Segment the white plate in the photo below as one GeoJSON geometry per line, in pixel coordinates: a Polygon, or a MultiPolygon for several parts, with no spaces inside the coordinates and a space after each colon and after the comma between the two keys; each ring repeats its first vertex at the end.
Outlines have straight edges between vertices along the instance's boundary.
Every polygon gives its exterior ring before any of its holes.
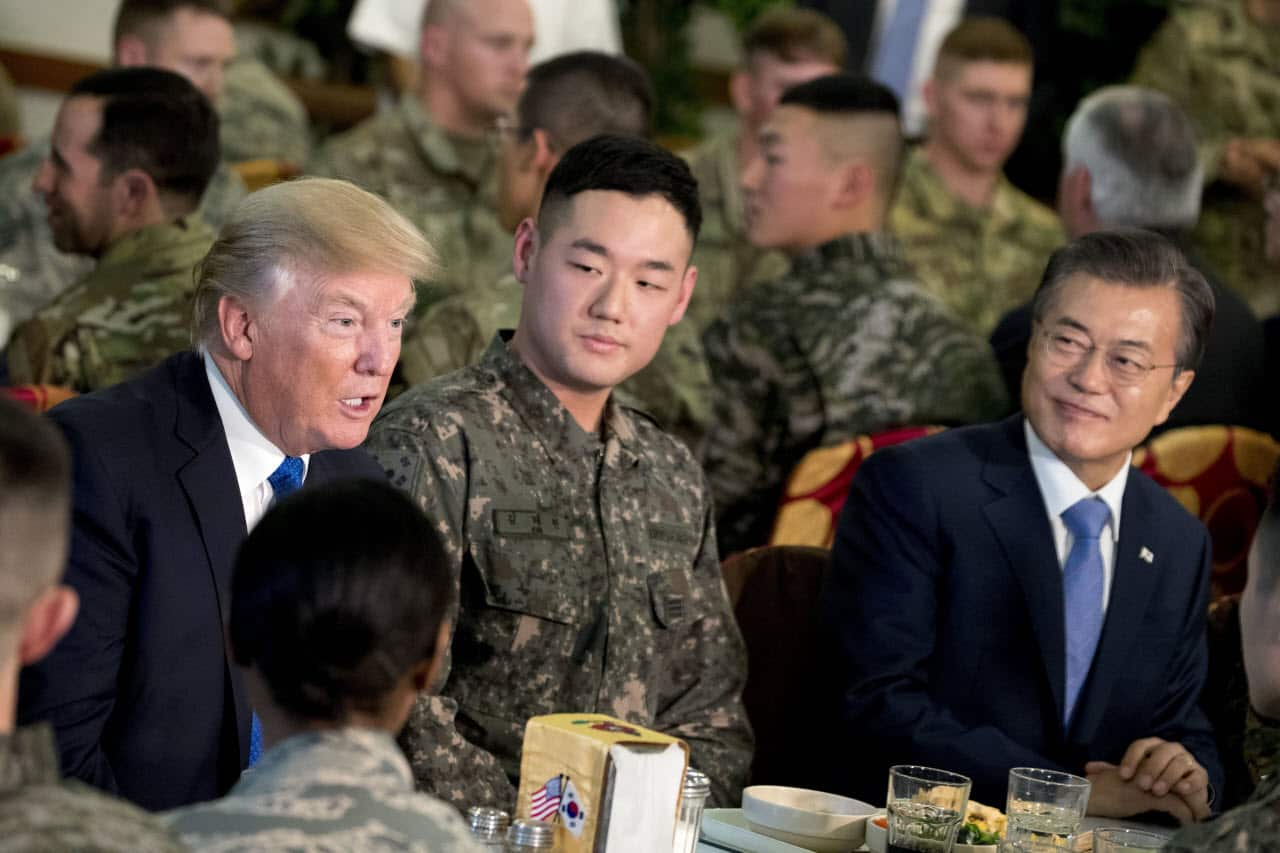
{"type": "Polygon", "coordinates": [[[701,829],[701,838],[739,853],[809,853],[805,849],[752,831],[748,826],[742,810],[738,809],[708,809],[704,811],[701,829]]]}

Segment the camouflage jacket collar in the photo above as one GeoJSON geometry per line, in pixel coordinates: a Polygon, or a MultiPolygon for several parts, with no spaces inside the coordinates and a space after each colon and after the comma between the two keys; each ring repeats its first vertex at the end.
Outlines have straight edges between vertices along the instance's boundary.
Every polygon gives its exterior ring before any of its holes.
{"type": "Polygon", "coordinates": [[[898,240],[887,232],[847,234],[809,250],[792,258],[792,273],[802,276],[821,273],[837,265],[875,265],[886,270],[895,270],[905,265],[898,240]]]}
{"type": "Polygon", "coordinates": [[[18,728],[11,734],[0,736],[0,795],[8,794],[28,786],[53,784],[59,781],[59,763],[52,727],[44,723],[18,728]]]}
{"type": "Polygon", "coordinates": [[[125,234],[109,246],[97,265],[99,271],[118,265],[128,265],[139,280],[168,273],[177,268],[190,267],[206,252],[215,238],[213,231],[196,213],[172,222],[155,224],[125,234]]]}
{"type": "MultiPolygon", "coordinates": [[[[475,161],[480,168],[468,168],[468,162],[457,153],[454,139],[446,130],[435,122],[414,93],[407,92],[402,94],[399,103],[399,110],[405,125],[423,157],[438,172],[460,176],[478,187],[484,183],[485,175],[492,163],[492,157],[475,161]]],[[[476,145],[489,145],[488,140],[476,140],[476,145]]]]}
{"type": "Polygon", "coordinates": [[[299,782],[315,782],[336,771],[345,775],[344,783],[372,790],[410,792],[413,788],[412,774],[406,759],[390,733],[368,728],[345,727],[336,729],[297,734],[269,749],[251,772],[242,776],[232,793],[258,795],[277,790],[295,790],[299,782]]]}
{"type": "Polygon", "coordinates": [[[629,466],[638,460],[636,427],[625,407],[616,402],[616,395],[611,394],[607,402],[602,420],[601,436],[584,431],[551,390],[532,372],[509,346],[512,330],[502,330],[497,333],[480,361],[480,365],[496,374],[506,389],[503,395],[548,452],[557,457],[572,458],[589,458],[603,450],[605,464],[613,466],[629,466]]]}
{"type": "Polygon", "coordinates": [[[971,206],[957,197],[946,185],[926,157],[922,147],[916,146],[908,154],[902,181],[905,186],[909,182],[919,185],[922,192],[913,195],[927,208],[927,216],[934,221],[963,224],[975,229],[997,231],[1009,225],[1019,224],[1022,220],[1019,202],[1020,191],[1001,173],[993,191],[990,204],[982,208],[971,206]]]}

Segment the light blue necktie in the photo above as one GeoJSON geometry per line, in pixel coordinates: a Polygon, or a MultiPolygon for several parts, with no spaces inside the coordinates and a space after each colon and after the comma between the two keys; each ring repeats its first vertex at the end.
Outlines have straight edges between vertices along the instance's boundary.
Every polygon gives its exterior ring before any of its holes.
{"type": "Polygon", "coordinates": [[[893,90],[902,102],[908,97],[913,65],[920,28],[925,15],[927,0],[897,0],[892,16],[883,30],[871,76],[893,90]]]}
{"type": "MultiPolygon", "coordinates": [[[[267,479],[273,491],[272,503],[299,489],[303,483],[304,466],[302,460],[296,457],[286,457],[267,479]]],[[[257,713],[252,713],[248,765],[251,767],[257,763],[263,751],[261,726],[257,713]]]]}
{"type": "Polygon", "coordinates": [[[1066,689],[1064,699],[1063,720],[1064,726],[1069,724],[1082,687],[1089,673],[1103,623],[1103,601],[1104,571],[1099,542],[1102,531],[1110,517],[1110,508],[1100,498],[1090,497],[1081,500],[1063,512],[1061,517],[1074,539],[1065,563],[1063,574],[1064,608],[1066,640],[1066,689]]]}

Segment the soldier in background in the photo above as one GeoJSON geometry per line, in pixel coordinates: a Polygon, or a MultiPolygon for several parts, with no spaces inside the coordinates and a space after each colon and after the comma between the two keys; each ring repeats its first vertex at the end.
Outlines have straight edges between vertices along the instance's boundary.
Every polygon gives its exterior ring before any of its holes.
{"type": "Polygon", "coordinates": [[[846,56],[845,38],[835,23],[820,13],[807,9],[777,8],[764,11],[742,37],[742,65],[730,78],[730,97],[739,121],[733,131],[711,138],[689,154],[690,165],[697,180],[705,219],[694,261],[699,270],[699,284],[687,315],[700,332],[726,313],[745,287],[755,282],[775,278],[785,273],[786,261],[782,253],[758,248],[748,240],[743,201],[738,181],[743,167],[756,155],[756,137],[784,91],[793,85],[842,70],[846,56]]]}
{"type": "MultiPolygon", "coordinates": [[[[515,124],[504,128],[499,148],[498,179],[498,215],[503,227],[513,234],[523,220],[535,218],[547,178],[565,150],[594,135],[609,133],[647,138],[651,130],[653,92],[645,72],[630,60],[593,52],[564,54],[532,68],[515,114],[515,124]]],[[[401,378],[414,385],[477,362],[498,330],[516,328],[524,289],[510,271],[495,282],[485,287],[478,282],[432,307],[405,333],[400,366],[401,378]]],[[[694,448],[709,415],[710,381],[697,327],[687,319],[669,329],[653,362],[618,387],[619,400],[645,412],[694,448]]]]}
{"type": "Polygon", "coordinates": [[[1032,296],[1050,253],[1066,240],[1055,213],[1011,185],[1002,170],[1022,135],[1031,91],[1033,58],[1028,40],[1009,23],[993,17],[972,17],[964,20],[945,37],[924,93],[928,124],[927,140],[908,155],[890,223],[922,285],[949,306],[978,334],[988,336],[1002,315],[1032,296]]]}
{"type": "Polygon", "coordinates": [[[509,235],[499,226],[495,214],[495,149],[492,132],[498,119],[511,113],[524,85],[529,51],[535,35],[528,0],[438,0],[429,5],[421,26],[420,61],[423,71],[416,92],[404,92],[395,107],[328,141],[311,161],[310,173],[346,179],[382,196],[432,238],[443,264],[439,277],[418,290],[418,315],[447,293],[491,285],[509,266],[509,235]]]}
{"type": "Polygon", "coordinates": [[[894,238],[883,231],[903,146],[895,96],[884,86],[866,78],[832,74],[788,90],[759,137],[760,152],[742,174],[750,239],[757,245],[790,253],[792,266],[784,278],[754,287],[703,337],[714,385],[712,416],[702,455],[718,511],[717,532],[724,554],[766,543],[787,473],[811,449],[899,425],[979,423],[1002,413],[1007,400],[989,347],[915,283],[894,238]]]}
{"type": "MultiPolygon", "coordinates": [[[[1280,715],[1280,632],[1275,628],[1280,622],[1280,510],[1276,491],[1280,476],[1279,470],[1272,477],[1272,494],[1258,526],[1249,556],[1247,582],[1239,605],[1239,617],[1243,652],[1251,709],[1268,724],[1273,734],[1280,715]]],[[[1249,801],[1205,823],[1186,827],[1176,834],[1165,849],[1171,853],[1233,853],[1237,851],[1275,851],[1280,832],[1280,774],[1272,772],[1258,787],[1249,801]]]]}
{"type": "Polygon", "coordinates": [[[150,851],[161,853],[185,849],[150,814],[74,780],[61,781],[53,732],[45,722],[14,728],[19,667],[40,660],[62,637],[77,617],[78,597],[74,590],[60,583],[67,554],[70,524],[72,466],[66,444],[49,422],[19,408],[15,403],[0,398],[0,538],[6,543],[0,551],[0,686],[0,794],[0,835],[6,848],[16,850],[150,851]]]}
{"type": "Polygon", "coordinates": [[[161,69],[142,67],[102,71],[75,84],[58,115],[48,155],[33,184],[48,206],[48,219],[57,249],[95,259],[95,269],[14,330],[7,354],[9,381],[68,386],[81,393],[112,385],[151,366],[189,344],[188,325],[193,287],[192,271],[214,240],[214,233],[194,211],[218,163],[217,116],[207,99],[185,78],[161,69]]]}
{"type": "MultiPolygon", "coordinates": [[[[13,328],[93,269],[92,258],[57,250],[46,217],[46,206],[31,185],[48,151],[48,140],[40,140],[0,160],[0,348],[8,340],[13,328]]],[[[224,0],[123,0],[117,13],[112,36],[112,63],[119,67],[156,66],[185,76],[216,106],[223,94],[223,70],[236,50],[224,0]]],[[[229,167],[220,164],[206,190],[199,209],[203,219],[217,229],[246,192],[243,182],[229,167]]]]}
{"type": "Polygon", "coordinates": [[[696,183],[683,161],[642,139],[599,135],[568,150],[548,178],[536,221],[522,221],[516,236],[513,267],[525,291],[515,336],[496,335],[480,363],[413,389],[390,404],[371,429],[367,445],[395,483],[410,493],[442,533],[460,599],[442,693],[419,700],[401,737],[420,788],[457,804],[512,805],[525,720],[536,714],[598,710],[685,739],[693,765],[710,776],[717,805],[737,803],[750,761],[752,737],[740,699],[746,672],[745,650],[722,584],[709,498],[702,474],[688,449],[612,395],[613,388],[650,362],[668,328],[683,316],[698,272],[688,264],[700,221],[696,183]]]}
{"type": "Polygon", "coordinates": [[[1265,258],[1263,194],[1268,180],[1280,170],[1280,3],[1275,0],[1206,0],[1180,4],[1140,54],[1132,82],[1166,92],[1186,110],[1199,131],[1206,186],[1202,213],[1194,240],[1214,269],[1249,302],[1259,317],[1280,312],[1280,279],[1265,258]]]}

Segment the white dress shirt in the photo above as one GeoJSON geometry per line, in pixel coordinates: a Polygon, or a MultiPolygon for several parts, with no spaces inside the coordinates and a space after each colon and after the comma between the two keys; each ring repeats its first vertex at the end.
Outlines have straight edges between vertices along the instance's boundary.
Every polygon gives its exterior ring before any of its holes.
{"type": "MultiPolygon", "coordinates": [[[[917,38],[913,59],[908,93],[901,107],[903,131],[907,137],[917,137],[925,134],[926,114],[922,92],[925,81],[931,76],[941,41],[959,22],[964,12],[965,0],[928,0],[917,38]]],[[[866,65],[868,69],[875,67],[876,52],[883,33],[896,10],[897,0],[879,0],[873,30],[874,38],[866,65]]]]}
{"type": "Polygon", "coordinates": [[[1123,497],[1131,462],[1131,452],[1126,458],[1119,472],[1106,484],[1094,493],[1041,441],[1028,421],[1024,419],[1024,429],[1031,463],[1046,509],[1052,530],[1059,564],[1063,568],[1074,539],[1061,517],[1062,513],[1081,499],[1095,496],[1102,499],[1110,509],[1112,515],[1104,527],[1110,534],[1101,536],[1099,544],[1104,570],[1103,613],[1107,609],[1114,571],[1114,556],[1119,535],[1123,497]]]}
{"type": "MultiPolygon", "coordinates": [[[[211,357],[206,352],[203,356],[208,379],[218,413],[224,429],[242,501],[247,530],[251,530],[266,512],[274,496],[274,491],[267,480],[287,456],[262,434],[231,390],[225,379],[211,357]]],[[[309,467],[310,454],[302,455],[304,480],[309,467]]]]}
{"type": "MultiPolygon", "coordinates": [[[[580,50],[594,50],[617,55],[623,51],[617,11],[613,0],[530,0],[535,30],[535,42],[528,58],[531,65],[564,53],[580,50]]],[[[420,21],[429,0],[357,0],[347,25],[348,36],[356,43],[416,61],[418,57],[420,21]]]]}

